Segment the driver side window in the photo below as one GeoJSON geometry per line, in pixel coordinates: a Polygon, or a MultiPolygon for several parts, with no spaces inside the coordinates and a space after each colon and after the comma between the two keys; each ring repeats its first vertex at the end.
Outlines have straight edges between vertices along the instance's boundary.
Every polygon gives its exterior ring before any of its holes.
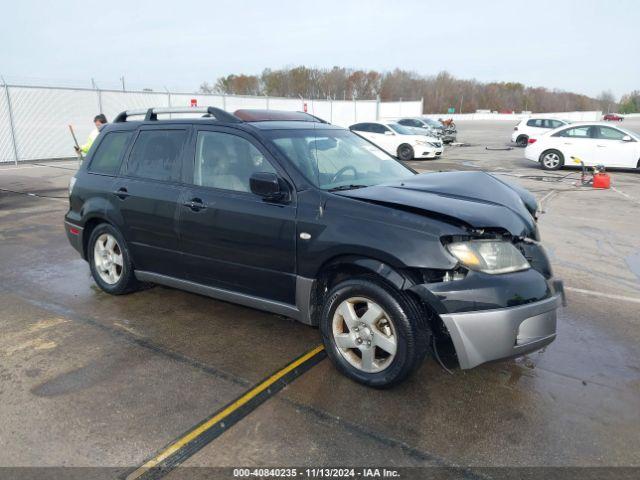
{"type": "Polygon", "coordinates": [[[622,140],[625,135],[623,132],[614,128],[602,126],[598,127],[597,138],[601,139],[610,140],[622,140]]]}
{"type": "Polygon", "coordinates": [[[385,132],[390,131],[386,126],[378,124],[371,124],[372,126],[372,130],[374,133],[381,134],[385,134],[385,132]]]}
{"type": "Polygon", "coordinates": [[[204,131],[198,131],[193,180],[195,185],[245,192],[250,192],[250,178],[254,173],[261,172],[275,173],[275,170],[258,149],[247,140],[236,135],[218,132],[204,131]]]}

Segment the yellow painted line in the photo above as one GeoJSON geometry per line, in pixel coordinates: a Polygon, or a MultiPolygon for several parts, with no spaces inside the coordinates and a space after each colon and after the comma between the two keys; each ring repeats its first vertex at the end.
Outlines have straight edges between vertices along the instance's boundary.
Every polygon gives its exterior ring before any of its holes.
{"type": "Polygon", "coordinates": [[[311,358],[324,350],[324,346],[320,345],[288,365],[245,393],[234,402],[210,419],[185,435],[176,441],[152,459],[148,461],[143,465],[126,477],[127,480],[134,480],[145,474],[148,470],[157,466],[166,459],[186,445],[194,440],[239,408],[247,403],[256,396],[267,389],[283,377],[311,358]]]}

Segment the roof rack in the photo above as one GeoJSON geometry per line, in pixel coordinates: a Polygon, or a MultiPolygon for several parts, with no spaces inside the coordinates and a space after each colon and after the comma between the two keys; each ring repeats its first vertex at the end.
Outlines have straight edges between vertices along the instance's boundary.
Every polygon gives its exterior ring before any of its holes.
{"type": "Polygon", "coordinates": [[[241,123],[243,120],[219,108],[208,106],[210,107],[167,107],[129,110],[122,112],[115,117],[114,123],[126,122],[129,116],[145,116],[144,121],[157,121],[157,114],[187,113],[204,113],[207,117],[211,116],[220,121],[230,123],[241,123]]]}

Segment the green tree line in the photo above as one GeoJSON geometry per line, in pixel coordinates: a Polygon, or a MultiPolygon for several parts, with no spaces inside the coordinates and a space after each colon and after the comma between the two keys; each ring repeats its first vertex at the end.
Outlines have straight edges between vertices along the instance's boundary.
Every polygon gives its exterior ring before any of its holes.
{"type": "MultiPolygon", "coordinates": [[[[445,71],[430,76],[420,75],[414,72],[398,69],[388,72],[337,67],[329,68],[311,68],[302,66],[273,69],[265,69],[260,75],[233,74],[219,78],[212,83],[204,82],[200,88],[201,92],[246,95],[262,95],[284,97],[301,97],[311,99],[374,99],[378,97],[383,101],[413,100],[424,99],[424,113],[442,113],[453,107],[458,112],[474,112],[479,109],[498,111],[528,111],[541,112],[591,110],[615,111],[619,106],[610,92],[604,92],[597,98],[559,90],[552,90],[542,87],[529,87],[517,82],[482,82],[457,78],[445,71]]],[[[636,91],[623,97],[619,107],[627,113],[639,111],[640,92],[636,91]]]]}

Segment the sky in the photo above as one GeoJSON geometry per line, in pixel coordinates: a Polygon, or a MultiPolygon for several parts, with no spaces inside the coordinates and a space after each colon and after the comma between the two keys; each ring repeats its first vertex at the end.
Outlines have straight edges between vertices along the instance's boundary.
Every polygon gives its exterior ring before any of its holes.
{"type": "Polygon", "coordinates": [[[135,1],[5,0],[1,8],[3,20],[0,30],[0,73],[10,83],[90,85],[92,77],[101,88],[115,88],[123,75],[127,88],[166,88],[194,92],[202,82],[233,73],[259,74],[263,69],[299,65],[314,67],[340,66],[385,71],[398,67],[428,76],[446,70],[457,77],[485,81],[517,81],[529,86],[542,86],[596,96],[607,89],[617,97],[640,87],[640,0],[477,1],[347,0],[283,0],[135,1]]]}

